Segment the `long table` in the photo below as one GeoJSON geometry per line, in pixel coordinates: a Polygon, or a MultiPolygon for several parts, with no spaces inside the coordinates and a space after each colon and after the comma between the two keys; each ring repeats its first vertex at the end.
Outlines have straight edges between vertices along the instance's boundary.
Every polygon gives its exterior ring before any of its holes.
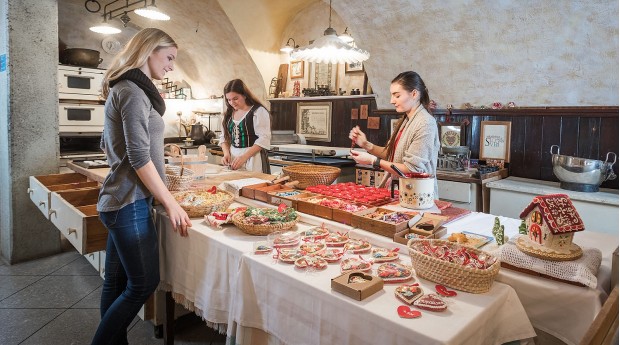
{"type": "MultiPolygon", "coordinates": [[[[265,331],[273,341],[289,344],[375,344],[379,343],[409,344],[413,341],[422,344],[500,344],[515,340],[533,338],[535,333],[514,289],[502,283],[494,283],[490,291],[484,294],[472,294],[459,292],[458,296],[450,299],[448,311],[442,313],[424,312],[422,318],[413,320],[399,318],[395,310],[401,303],[392,295],[397,284],[385,284],[384,290],[362,301],[356,301],[330,290],[330,279],[340,274],[339,265],[329,265],[325,271],[309,273],[300,272],[291,265],[276,262],[271,256],[252,254],[254,242],[266,238],[247,235],[232,225],[217,230],[196,219],[187,238],[182,238],[173,232],[164,213],[158,212],[157,223],[161,238],[161,276],[164,288],[171,291],[176,300],[192,309],[209,323],[222,331],[226,322],[230,342],[238,344],[262,343],[241,330],[248,327],[265,331]]],[[[374,245],[403,248],[401,260],[408,264],[410,259],[405,248],[379,236],[355,229],[350,236],[368,238],[374,245]]],[[[325,220],[303,214],[298,228],[303,229],[320,224],[325,220]]],[[[427,293],[434,292],[434,283],[420,279],[420,284],[427,293]]],[[[326,222],[334,230],[351,230],[347,226],[326,222]]],[[[239,198],[242,203],[252,205],[257,201],[239,198]]]]}

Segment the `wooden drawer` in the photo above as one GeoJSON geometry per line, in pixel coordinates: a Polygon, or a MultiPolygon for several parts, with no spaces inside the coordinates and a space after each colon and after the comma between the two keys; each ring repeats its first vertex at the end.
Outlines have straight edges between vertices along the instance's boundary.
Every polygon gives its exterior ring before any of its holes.
{"type": "Polygon", "coordinates": [[[46,218],[49,218],[50,192],[74,189],[94,187],[98,186],[96,181],[88,182],[86,176],[78,173],[69,173],[67,174],[60,174],[33,176],[29,176],[29,186],[28,191],[30,198],[40,211],[44,214],[46,218]]]}
{"type": "Polygon", "coordinates": [[[76,249],[81,254],[86,254],[105,249],[107,240],[107,231],[99,219],[96,205],[99,193],[99,188],[73,190],[51,193],[49,214],[50,220],[76,249]]]}
{"type": "Polygon", "coordinates": [[[467,203],[471,202],[471,188],[470,183],[450,181],[444,180],[438,180],[438,190],[440,199],[460,202],[467,203]]]}

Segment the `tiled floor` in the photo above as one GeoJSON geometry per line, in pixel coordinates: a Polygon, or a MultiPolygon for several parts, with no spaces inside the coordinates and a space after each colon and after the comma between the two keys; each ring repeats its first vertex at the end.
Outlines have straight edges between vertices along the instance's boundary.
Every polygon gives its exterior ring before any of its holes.
{"type": "MultiPolygon", "coordinates": [[[[45,258],[9,266],[0,263],[0,345],[68,345],[89,344],[100,320],[99,308],[102,280],[97,272],[84,257],[73,250],[45,258]]],[[[221,345],[225,343],[225,337],[208,328],[195,314],[190,314],[178,319],[176,325],[175,344],[208,344],[221,345]]],[[[128,336],[130,344],[148,345],[153,344],[163,344],[163,339],[155,338],[153,324],[136,318],[130,327],[128,336]]]]}

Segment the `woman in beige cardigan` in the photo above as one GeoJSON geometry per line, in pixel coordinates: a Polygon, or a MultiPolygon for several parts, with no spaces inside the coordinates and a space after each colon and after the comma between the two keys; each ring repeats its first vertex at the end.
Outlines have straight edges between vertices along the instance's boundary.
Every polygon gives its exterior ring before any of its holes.
{"type": "MultiPolygon", "coordinates": [[[[402,173],[428,173],[435,176],[440,145],[436,119],[428,111],[428,106],[430,101],[428,91],[422,79],[416,72],[408,71],[400,74],[392,80],[390,88],[391,98],[390,102],[395,106],[396,111],[405,114],[398,122],[394,131],[385,147],[375,145],[367,140],[366,136],[357,125],[350,131],[349,138],[366,151],[351,151],[352,158],[359,164],[372,165],[394,175],[398,174],[390,165],[396,166],[402,173]]],[[[435,184],[435,197],[438,197],[436,182],[435,184]]]]}

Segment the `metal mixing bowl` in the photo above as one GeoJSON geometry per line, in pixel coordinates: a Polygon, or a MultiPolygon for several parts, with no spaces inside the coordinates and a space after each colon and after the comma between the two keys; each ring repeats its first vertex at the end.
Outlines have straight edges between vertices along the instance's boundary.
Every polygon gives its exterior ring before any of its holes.
{"type": "Polygon", "coordinates": [[[605,181],[617,178],[613,171],[613,166],[616,161],[616,154],[612,152],[607,153],[605,161],[589,159],[560,155],[558,145],[552,145],[551,148],[553,171],[557,178],[562,182],[577,184],[581,184],[594,185],[598,186],[605,181]],[[609,155],[613,155],[613,162],[609,162],[609,155]],[[554,148],[557,148],[557,152],[554,152],[554,148]]]}

